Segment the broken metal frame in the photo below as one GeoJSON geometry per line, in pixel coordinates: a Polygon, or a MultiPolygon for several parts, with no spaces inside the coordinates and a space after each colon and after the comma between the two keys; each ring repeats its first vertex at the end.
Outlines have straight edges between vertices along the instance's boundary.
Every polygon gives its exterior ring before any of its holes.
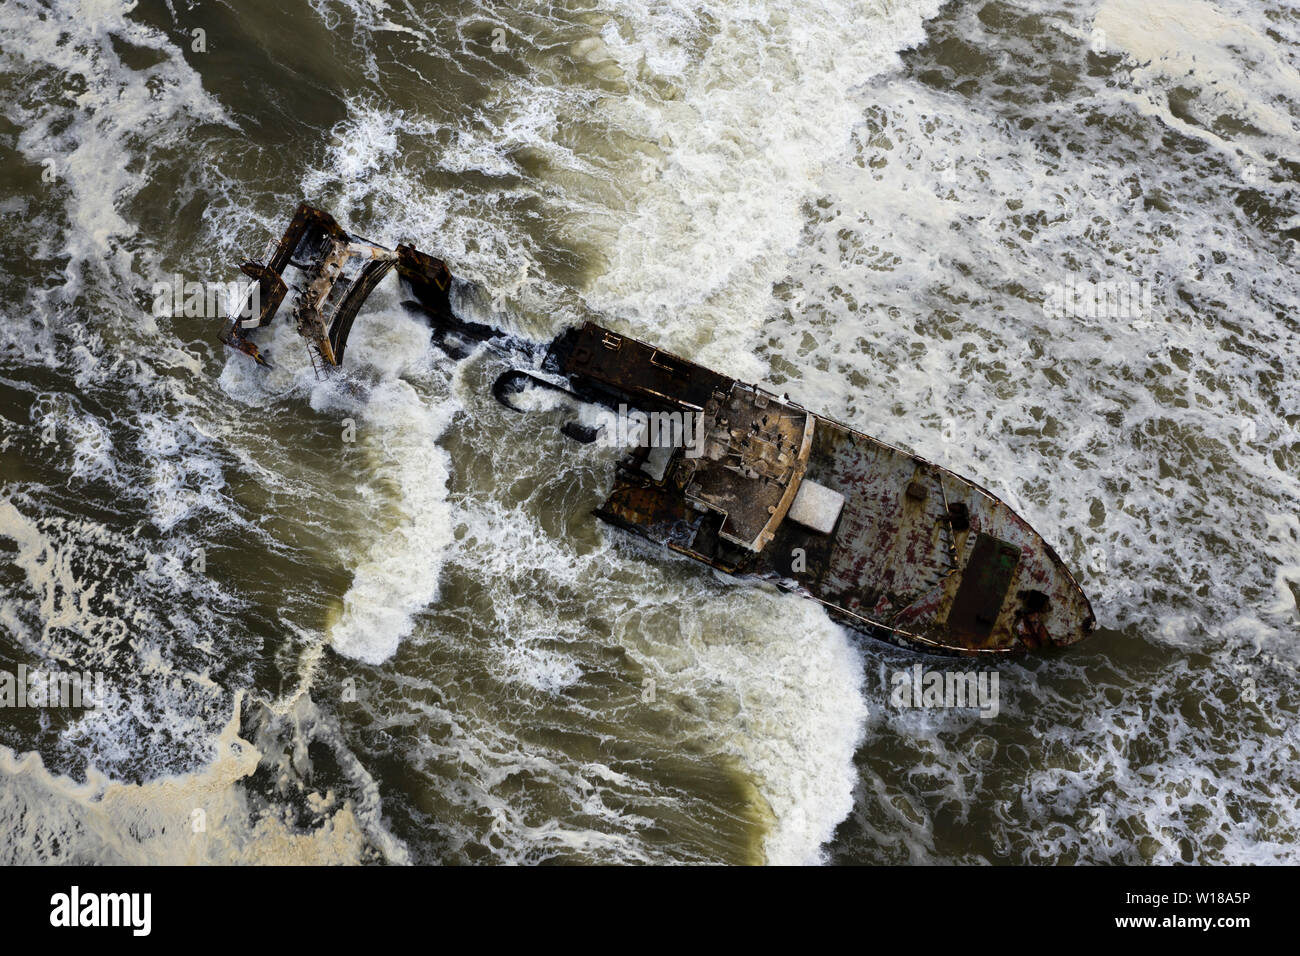
{"type": "Polygon", "coordinates": [[[300,205],[282,237],[268,247],[264,262],[246,259],[239,265],[242,272],[258,283],[250,292],[250,299],[222,335],[220,341],[270,368],[270,364],[246,333],[271,323],[288,292],[282,273],[289,264],[303,271],[302,281],[294,285],[291,311],[298,333],[307,340],[313,367],[319,376],[341,365],[352,325],[364,301],[394,266],[414,291],[421,305],[435,318],[451,319],[449,296],[452,278],[444,261],[402,243],[395,251],[345,231],[330,215],[305,203],[300,205]],[[256,317],[252,316],[254,303],[258,306],[256,317]]]}

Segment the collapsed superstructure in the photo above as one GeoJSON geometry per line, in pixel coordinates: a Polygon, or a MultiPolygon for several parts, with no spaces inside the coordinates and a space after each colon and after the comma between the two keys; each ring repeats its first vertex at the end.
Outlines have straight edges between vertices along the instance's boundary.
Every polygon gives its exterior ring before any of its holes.
{"type": "Polygon", "coordinates": [[[443,261],[403,244],[392,250],[345,231],[329,214],[302,203],[281,238],[268,246],[262,261],[246,259],[239,265],[242,272],[254,281],[254,308],[241,310],[220,338],[222,342],[246,354],[262,365],[269,364],[246,333],[271,323],[288,291],[284,278],[285,267],[293,265],[303,277],[295,286],[290,309],[299,334],[306,340],[316,372],[341,365],[352,324],[363,302],[393,267],[432,316],[451,318],[448,296],[452,277],[443,261]]]}
{"type": "MultiPolygon", "coordinates": [[[[1095,620],[1088,600],[1052,547],[1017,514],[987,490],[939,466],[808,410],[787,398],[723,375],[593,323],[562,333],[549,347],[539,368],[512,369],[499,376],[493,391],[507,406],[521,389],[544,386],[608,408],[629,408],[681,422],[697,440],[638,444],[618,464],[610,494],[595,514],[610,523],[730,574],[760,579],[820,602],[835,619],[874,636],[926,652],[967,655],[1006,654],[1073,644],[1091,632],[1095,620]]],[[[241,269],[257,281],[261,308],[230,326],[222,340],[266,364],[247,332],[271,322],[287,292],[282,271],[291,263],[301,274],[290,310],[319,370],[340,365],[355,314],[378,282],[393,266],[437,334],[502,341],[500,330],[458,319],[450,304],[451,274],[443,261],[402,244],[394,251],[349,234],[326,214],[303,204],[264,262],[244,262],[241,269]]],[[[591,440],[590,430],[571,422],[563,430],[581,440],[591,440]]]]}

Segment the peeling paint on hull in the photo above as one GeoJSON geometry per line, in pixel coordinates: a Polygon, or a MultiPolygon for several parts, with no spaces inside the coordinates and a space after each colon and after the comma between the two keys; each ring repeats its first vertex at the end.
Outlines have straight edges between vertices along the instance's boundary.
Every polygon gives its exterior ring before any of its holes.
{"type": "Polygon", "coordinates": [[[687,492],[698,466],[679,455],[658,482],[644,472],[645,449],[635,449],[619,467],[612,492],[597,514],[613,523],[726,572],[765,580],[822,603],[838,621],[899,645],[938,654],[1012,654],[1075,643],[1091,633],[1096,622],[1089,601],[1053,548],[1007,505],[985,489],[941,467],[755,387],[734,381],[592,324],[561,338],[552,349],[549,366],[567,376],[578,395],[609,404],[618,399],[648,407],[703,403],[706,423],[710,422],[710,396],[755,395],[771,418],[812,418],[812,444],[796,480],[817,483],[845,499],[834,527],[826,534],[789,520],[779,521],[770,539],[758,550],[739,547],[718,535],[716,512],[692,508],[687,492]],[[624,362],[590,369],[586,353],[606,346],[611,337],[619,340],[624,362]],[[647,354],[675,368],[679,385],[674,394],[665,387],[659,369],[648,370],[647,354]]]}

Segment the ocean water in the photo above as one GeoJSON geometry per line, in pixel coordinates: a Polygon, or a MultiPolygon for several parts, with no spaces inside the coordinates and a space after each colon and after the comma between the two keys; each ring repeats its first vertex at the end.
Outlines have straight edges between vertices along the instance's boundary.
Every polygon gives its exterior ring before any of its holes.
{"type": "Polygon", "coordinates": [[[529,4],[385,1],[8,0],[0,15],[0,666],[103,672],[108,692],[94,711],[0,711],[0,861],[109,863],[748,863],[1297,862],[1297,673],[1300,627],[1300,190],[1300,11],[1277,0],[780,0],[691,4],[627,0],[529,4]],[[999,713],[898,708],[889,694],[895,671],[952,667],[845,632],[809,601],[736,582],[647,546],[595,520],[617,451],[565,440],[557,413],[512,414],[489,395],[501,359],[483,350],[453,362],[385,282],[352,332],[345,379],[319,382],[287,320],[260,338],[273,372],[220,347],[215,318],[152,313],[156,282],[231,282],[305,198],[377,242],[415,241],[472,284],[459,311],[539,341],[590,318],[792,398],[973,478],[1013,505],[1059,550],[1089,592],[1102,629],[1070,651],[999,665],[999,713]],[[1049,290],[1078,282],[1138,283],[1145,307],[1128,317],[1054,315],[1049,290]]]}

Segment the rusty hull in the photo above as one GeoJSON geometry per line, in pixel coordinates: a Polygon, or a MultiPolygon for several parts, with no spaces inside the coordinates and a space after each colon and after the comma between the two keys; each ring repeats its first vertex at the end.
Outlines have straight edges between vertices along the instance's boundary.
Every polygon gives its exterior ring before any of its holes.
{"type": "Polygon", "coordinates": [[[728,456],[689,458],[678,449],[659,481],[646,472],[647,448],[634,449],[620,465],[610,495],[597,512],[601,518],[726,572],[763,579],[822,603],[840,622],[903,646],[941,654],[1006,654],[1073,644],[1091,633],[1095,620],[1087,598],[1050,545],[1004,503],[983,488],[943,468],[756,387],[731,379],[591,323],[560,338],[550,351],[549,368],[567,377],[577,395],[609,405],[622,401],[646,411],[693,410],[703,415],[705,433],[733,435],[728,456]],[[786,518],[791,496],[806,481],[841,495],[844,503],[832,529],[825,533],[786,518]],[[728,506],[770,509],[771,525],[754,537],[754,519],[738,522],[728,506]],[[764,443],[771,455],[755,457],[748,445],[764,443]],[[714,496],[698,494],[701,485],[722,487],[714,496]],[[728,534],[734,524],[744,533],[728,534]],[[807,449],[796,448],[808,436],[807,449]]]}
{"type": "MultiPolygon", "coordinates": [[[[806,409],[795,403],[592,323],[562,333],[549,347],[540,368],[550,383],[518,369],[499,377],[493,392],[510,408],[506,393],[529,380],[608,406],[697,416],[702,422],[702,453],[689,455],[680,446],[650,462],[651,448],[635,448],[619,463],[610,494],[595,514],[608,522],[725,572],[766,581],[821,603],[835,619],[866,633],[918,651],[961,655],[1012,654],[1073,644],[1091,633],[1095,620],[1087,598],[1051,546],[1010,508],[987,490],[941,467],[806,409]],[[805,491],[809,501],[838,502],[837,511],[799,509],[805,491]]],[[[222,335],[222,341],[266,364],[247,333],[272,321],[288,290],[282,274],[290,264],[298,270],[291,311],[319,372],[341,364],[353,320],[365,298],[393,265],[438,337],[501,342],[504,332],[455,317],[448,294],[454,280],[443,261],[403,244],[393,251],[346,232],[328,215],[303,203],[279,242],[273,242],[262,261],[246,261],[240,268],[258,282],[260,309],[247,308],[222,335]]]]}

